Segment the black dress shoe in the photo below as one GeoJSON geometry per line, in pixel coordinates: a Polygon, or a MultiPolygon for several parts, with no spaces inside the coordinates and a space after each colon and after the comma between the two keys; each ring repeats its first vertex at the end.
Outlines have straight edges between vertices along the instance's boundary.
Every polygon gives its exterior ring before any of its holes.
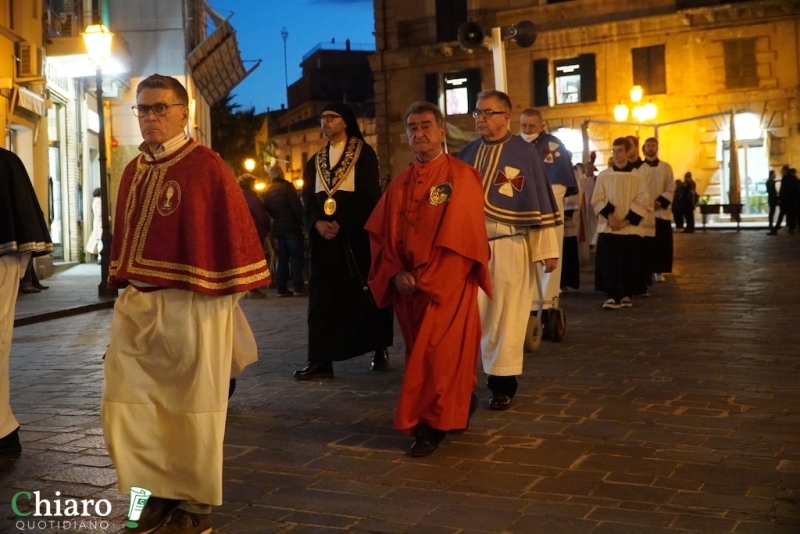
{"type": "Polygon", "coordinates": [[[42,290],[36,288],[29,282],[30,283],[21,284],[19,287],[19,291],[20,293],[31,294],[40,293],[41,291],[42,290]]]}
{"type": "Polygon", "coordinates": [[[6,436],[0,439],[0,457],[9,457],[19,455],[22,451],[18,435],[19,426],[15,430],[6,436]]]}
{"type": "Polygon", "coordinates": [[[430,456],[438,446],[426,438],[417,437],[408,451],[408,455],[415,458],[430,456]]]}
{"type": "Polygon", "coordinates": [[[310,380],[328,378],[334,378],[333,366],[331,362],[322,362],[320,363],[309,363],[307,366],[300,370],[295,371],[293,376],[297,380],[310,380]]]}
{"type": "Polygon", "coordinates": [[[511,399],[508,395],[502,394],[496,394],[491,397],[489,401],[488,406],[491,410],[505,410],[509,408],[511,404],[511,399]]]}
{"type": "Polygon", "coordinates": [[[40,290],[45,290],[49,289],[49,286],[42,285],[41,283],[37,281],[32,284],[33,286],[34,287],[40,290]]]}
{"type": "Polygon", "coordinates": [[[387,349],[383,349],[374,351],[370,369],[373,371],[382,371],[387,369],[389,364],[389,354],[387,349]]]}

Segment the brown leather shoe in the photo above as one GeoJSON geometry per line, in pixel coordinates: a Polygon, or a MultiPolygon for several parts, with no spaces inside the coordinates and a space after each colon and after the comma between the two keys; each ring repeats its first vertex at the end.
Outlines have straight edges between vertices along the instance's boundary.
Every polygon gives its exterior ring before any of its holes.
{"type": "Polygon", "coordinates": [[[177,508],[181,501],[157,497],[150,497],[147,502],[140,518],[136,523],[136,527],[130,527],[131,523],[127,523],[123,534],[149,534],[156,531],[165,524],[170,516],[177,508]]]}
{"type": "Polygon", "coordinates": [[[212,525],[211,514],[194,514],[179,508],[174,511],[167,523],[158,530],[155,534],[208,534],[212,532],[212,525]]]}

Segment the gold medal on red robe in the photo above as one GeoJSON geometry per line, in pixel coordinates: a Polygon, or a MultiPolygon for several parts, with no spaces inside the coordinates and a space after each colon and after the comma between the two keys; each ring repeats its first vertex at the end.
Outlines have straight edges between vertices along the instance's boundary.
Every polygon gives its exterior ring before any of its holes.
{"type": "Polygon", "coordinates": [[[444,182],[444,183],[433,186],[430,191],[429,198],[431,205],[438,205],[448,201],[452,193],[453,188],[451,182],[444,182]]]}
{"type": "Polygon", "coordinates": [[[326,215],[333,215],[336,211],[337,206],[336,202],[332,197],[328,197],[324,202],[323,206],[323,210],[326,215]]]}

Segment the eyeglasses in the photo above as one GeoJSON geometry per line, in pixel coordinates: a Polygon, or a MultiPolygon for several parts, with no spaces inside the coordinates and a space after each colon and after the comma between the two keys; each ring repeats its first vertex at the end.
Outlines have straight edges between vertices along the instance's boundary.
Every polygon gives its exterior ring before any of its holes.
{"type": "Polygon", "coordinates": [[[341,115],[331,114],[323,114],[318,117],[318,121],[321,122],[332,122],[336,119],[341,117],[341,115]]]}
{"type": "Polygon", "coordinates": [[[472,112],[472,116],[477,119],[482,115],[486,118],[489,119],[495,115],[506,114],[508,112],[504,111],[486,110],[477,109],[472,112]]]}
{"type": "Polygon", "coordinates": [[[186,106],[180,103],[175,104],[159,103],[151,105],[138,105],[132,106],[133,115],[140,118],[146,117],[151,110],[155,116],[165,116],[170,106],[186,106]]]}

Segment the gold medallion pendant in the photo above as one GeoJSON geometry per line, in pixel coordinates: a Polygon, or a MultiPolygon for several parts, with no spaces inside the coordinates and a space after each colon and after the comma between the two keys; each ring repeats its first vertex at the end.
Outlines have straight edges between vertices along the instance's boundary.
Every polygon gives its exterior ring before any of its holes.
{"type": "Polygon", "coordinates": [[[438,205],[448,201],[452,193],[453,188],[451,182],[444,182],[444,183],[433,186],[430,191],[429,198],[431,205],[438,205]]]}
{"type": "Polygon", "coordinates": [[[332,197],[328,197],[325,201],[323,205],[323,210],[326,215],[333,215],[336,211],[336,201],[332,197]]]}

